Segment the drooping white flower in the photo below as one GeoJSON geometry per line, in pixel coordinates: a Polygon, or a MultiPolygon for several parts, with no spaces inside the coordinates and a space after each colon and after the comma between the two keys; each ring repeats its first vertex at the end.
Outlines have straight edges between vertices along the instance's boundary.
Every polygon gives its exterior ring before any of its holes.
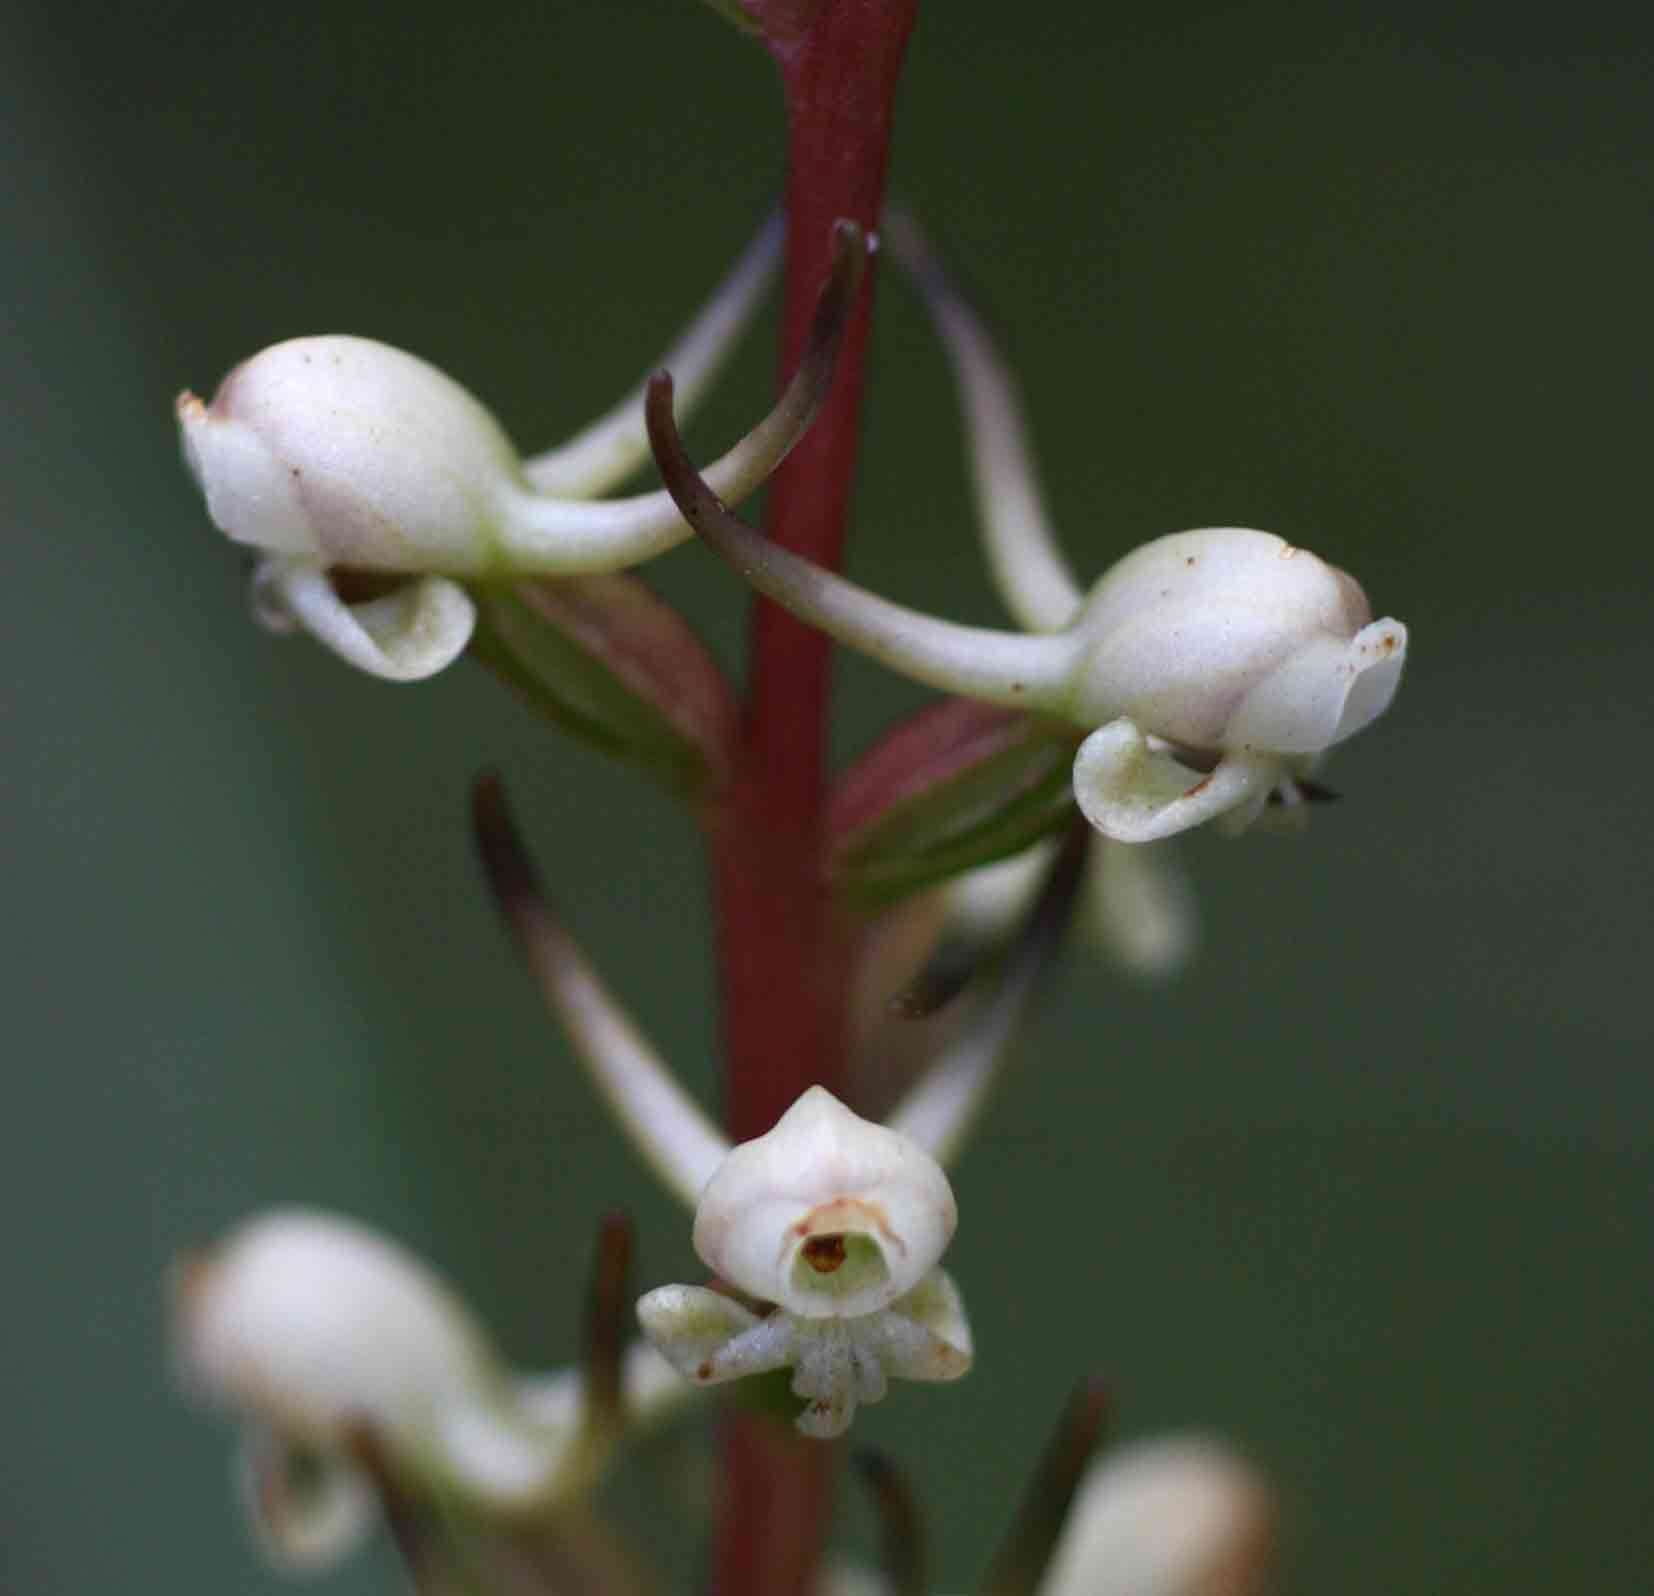
{"type": "Polygon", "coordinates": [[[886,601],[764,539],[728,511],[711,483],[697,476],[676,433],[670,379],[657,377],[648,407],[652,440],[665,480],[696,530],[758,590],[848,645],[941,690],[1060,717],[1086,733],[1074,763],[1074,796],[1091,823],[1111,838],[1134,844],[1158,840],[1222,814],[1244,826],[1277,791],[1289,802],[1317,757],[1370,724],[1389,705],[1399,683],[1408,640],[1405,626],[1390,617],[1375,621],[1361,587],[1347,574],[1276,536],[1248,528],[1216,527],[1158,537],[1121,559],[1085,596],[1064,562],[1042,509],[1013,385],[979,322],[952,289],[910,227],[895,225],[887,232],[923,285],[961,382],[990,560],[1004,597],[1026,634],[959,625],[886,601]]]}
{"type": "MultiPolygon", "coordinates": [[[[597,500],[634,469],[648,453],[637,393],[561,448],[525,462],[490,411],[451,377],[412,354],[366,338],[332,335],[293,339],[266,349],[233,369],[209,403],[185,391],[176,404],[185,460],[205,495],[209,516],[230,538],[260,551],[254,582],[255,612],[274,629],[303,628],[359,669],[392,680],[418,680],[447,666],[469,641],[477,616],[465,583],[614,571],[656,555],[689,535],[666,493],[597,500]],[[368,593],[348,600],[332,577],[336,571],[367,578],[368,593]]],[[[825,386],[861,259],[860,233],[844,226],[839,260],[811,351],[771,415],[709,469],[732,498],[746,497],[774,470],[806,429],[825,386]]],[[[758,304],[780,254],[780,224],[771,220],[667,357],[698,395],[723,361],[758,304]]]]}
{"type": "Polygon", "coordinates": [[[1407,630],[1395,619],[1373,620],[1364,593],[1349,575],[1270,534],[1239,528],[1215,528],[1161,537],[1118,562],[1092,592],[1070,632],[1079,645],[1068,713],[1079,724],[1099,724],[1075,757],[1075,794],[1087,817],[1104,832],[1126,842],[1153,841],[1230,810],[1239,820],[1254,817],[1275,788],[1306,772],[1312,759],[1364,728],[1388,707],[1401,678],[1407,630]]]}

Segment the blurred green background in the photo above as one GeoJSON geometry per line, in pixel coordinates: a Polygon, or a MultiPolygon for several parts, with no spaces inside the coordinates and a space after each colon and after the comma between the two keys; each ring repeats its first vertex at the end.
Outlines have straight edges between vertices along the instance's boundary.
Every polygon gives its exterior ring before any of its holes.
{"type": "MultiPolygon", "coordinates": [[[[1329,768],[1347,798],[1300,839],[1194,840],[1205,940],[1197,967],[1170,991],[1142,991],[1071,955],[1024,1047],[1023,1066],[956,1179],[965,1223],[950,1259],[972,1302],[980,1362],[957,1392],[899,1389],[859,1427],[910,1469],[931,1508],[940,1589],[970,1587],[1072,1379],[1100,1370],[1117,1390],[1122,1433],[1210,1425],[1258,1457],[1287,1499],[1292,1592],[1641,1592],[1654,1562],[1649,778],[1651,641],[1647,461],[1654,208],[1654,26],[1645,7],[927,4],[911,47],[893,175],[995,312],[1026,383],[1054,509],[1082,572],[1155,533],[1214,522],[1264,525],[1349,567],[1415,637],[1397,708],[1329,768]]],[[[704,880],[690,824],[624,772],[552,738],[477,669],[392,689],[248,622],[242,561],[213,534],[177,459],[169,401],[279,337],[348,329],[419,350],[483,395],[527,448],[553,442],[621,393],[676,330],[779,184],[779,98],[766,58],[695,3],[51,7],[25,2],[0,12],[3,364],[5,819],[9,1088],[0,1123],[5,1253],[0,1589],[271,1592],[226,1487],[231,1431],[172,1392],[158,1282],[174,1251],[273,1201],[329,1204],[390,1229],[450,1273],[525,1364],[566,1360],[593,1221],[621,1201],[641,1220],[640,1282],[692,1278],[687,1227],[606,1126],[500,936],[474,868],[463,814],[473,772],[503,768],[568,918],[645,1025],[703,1090],[714,1080],[704,880]]],[[[879,589],[965,618],[998,618],[972,539],[947,374],[910,296],[892,279],[882,295],[852,569],[879,589]]],[[[727,575],[689,548],[649,571],[734,658],[742,604],[727,575]]],[[[842,674],[847,750],[922,695],[854,662],[842,674]]],[[[709,449],[755,413],[771,370],[759,333],[691,440],[709,449]]],[[[633,1470],[620,1495],[663,1546],[694,1547],[633,1470]]],[[[316,1590],[394,1589],[382,1546],[316,1590]]]]}

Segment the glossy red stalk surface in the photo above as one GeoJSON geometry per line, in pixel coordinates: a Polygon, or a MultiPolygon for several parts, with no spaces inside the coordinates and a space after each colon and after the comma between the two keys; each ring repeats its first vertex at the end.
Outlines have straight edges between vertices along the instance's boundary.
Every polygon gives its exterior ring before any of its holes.
{"type": "MultiPolygon", "coordinates": [[[[848,946],[825,894],[822,869],[832,644],[766,600],[757,600],[753,616],[747,705],[735,774],[713,838],[727,1126],[737,1141],[763,1133],[811,1083],[844,1095],[848,946]]],[[[895,91],[918,0],[744,0],[780,68],[788,122],[787,260],[781,358],[783,377],[798,360],[830,255],[832,222],[844,216],[875,233],[882,210],[895,91]]],[[[726,1422],[712,1588],[720,1596],[810,1596],[828,1524],[836,1449],[798,1437],[766,1418],[736,1413],[726,1422]]],[[[856,459],[873,278],[869,270],[841,352],[833,389],[814,426],[773,481],[767,529],[782,544],[831,569],[841,564],[856,459]]]]}

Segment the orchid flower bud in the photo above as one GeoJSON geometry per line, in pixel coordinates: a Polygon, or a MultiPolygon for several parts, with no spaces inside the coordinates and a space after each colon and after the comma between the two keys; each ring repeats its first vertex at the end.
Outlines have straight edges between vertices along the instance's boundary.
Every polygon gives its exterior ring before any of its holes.
{"type": "MultiPolygon", "coordinates": [[[[279,628],[302,627],[352,664],[389,680],[414,680],[441,670],[465,648],[476,623],[475,605],[461,583],[613,571],[656,555],[690,535],[664,492],[587,503],[635,468],[645,451],[637,396],[560,449],[525,463],[495,417],[458,382],[412,354],[366,338],[334,335],[294,339],[262,351],[231,371],[209,404],[186,391],[176,402],[184,454],[214,521],[231,539],[259,550],[254,602],[260,617],[279,628]],[[354,572],[390,589],[347,603],[328,573],[354,572]]],[[[824,394],[860,268],[864,246],[857,228],[840,225],[834,274],[822,297],[810,346],[788,390],[766,419],[710,469],[730,496],[743,498],[761,484],[803,434],[824,394]]],[[[743,330],[779,257],[779,227],[770,223],[672,352],[697,394],[743,330]]]]}
{"type": "Polygon", "coordinates": [[[709,1385],[787,1366],[794,1369],[792,1389],[807,1404],[797,1423],[806,1434],[825,1437],[843,1433],[859,1403],[882,1399],[889,1375],[918,1380],[952,1380],[968,1371],[973,1349],[958,1289],[936,1265],[953,1234],[957,1213],[947,1177],[926,1151],[894,1130],[860,1119],[819,1086],[810,1088],[766,1135],[734,1148],[707,1183],[696,1212],[694,1244],[703,1261],[730,1285],[766,1309],[762,1315],[720,1291],[672,1285],[647,1294],[638,1305],[644,1332],[684,1376],[709,1385]]]}
{"type": "MultiPolygon", "coordinates": [[[[345,1218],[286,1208],[256,1218],[180,1266],[174,1280],[174,1350],[184,1384],[247,1420],[240,1467],[254,1524],[276,1562],[315,1569],[336,1562],[359,1538],[373,1518],[373,1495],[357,1464],[354,1439],[367,1426],[389,1469],[412,1488],[458,1494],[493,1511],[512,1513],[557,1500],[590,1477],[594,1438],[583,1423],[578,1391],[549,1404],[547,1383],[517,1384],[468,1310],[434,1274],[392,1242],[345,1218]]],[[[654,1367],[634,1364],[627,1369],[656,1388],[654,1367]]]]}
{"type": "Polygon", "coordinates": [[[1010,608],[1030,631],[1023,634],[959,625],[889,602],[769,542],[734,516],[687,459],[673,419],[670,379],[657,377],[648,404],[651,437],[664,479],[696,531],[758,590],[840,641],[941,690],[1063,718],[1086,734],[1076,755],[1073,792],[1086,817],[1105,835],[1129,843],[1152,842],[1224,813],[1242,827],[1279,791],[1289,802],[1315,758],[1378,718],[1396,693],[1406,651],[1407,631],[1396,619],[1373,620],[1365,595],[1351,577],[1274,535],[1242,528],[1205,529],[1157,538],[1116,563],[1085,599],[1058,550],[1039,496],[1015,390],[980,322],[948,283],[910,222],[888,230],[897,254],[918,277],[961,381],[991,564],[1010,608]]]}

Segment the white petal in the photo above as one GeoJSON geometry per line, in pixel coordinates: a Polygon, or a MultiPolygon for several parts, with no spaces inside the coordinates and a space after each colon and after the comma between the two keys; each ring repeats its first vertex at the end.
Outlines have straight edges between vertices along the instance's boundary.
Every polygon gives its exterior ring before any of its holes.
{"type": "Polygon", "coordinates": [[[930,1382],[956,1380],[968,1372],[973,1362],[973,1341],[960,1292],[950,1276],[938,1268],[921,1286],[894,1304],[881,1321],[881,1358],[889,1373],[901,1378],[930,1382]]]}
{"type": "Polygon", "coordinates": [[[715,1384],[785,1366],[791,1359],[793,1336],[787,1315],[777,1313],[764,1320],[729,1297],[704,1287],[671,1285],[648,1292],[637,1304],[638,1320],[648,1338],[684,1377],[700,1384],[715,1384]]]}
{"type": "Polygon", "coordinates": [[[1397,620],[1387,617],[1363,629],[1352,641],[1351,648],[1357,659],[1353,681],[1331,740],[1336,743],[1363,729],[1387,709],[1397,689],[1404,666],[1408,641],[1408,629],[1397,620]]]}
{"type": "MultiPolygon", "coordinates": [[[[688,415],[727,359],[753,317],[779,265],[784,239],[784,218],[775,213],[768,218],[675,343],[654,362],[652,369],[667,369],[673,373],[678,412],[688,415]]],[[[525,463],[525,475],[538,492],[557,497],[587,498],[609,490],[647,460],[649,449],[644,417],[642,386],[610,411],[564,443],[525,463]]]]}
{"type": "Polygon", "coordinates": [[[214,414],[199,398],[187,392],[179,396],[176,407],[184,458],[207,502],[208,515],[216,526],[236,541],[281,554],[322,558],[323,544],[295,488],[291,467],[280,460],[256,428],[230,417],[214,414]]]}
{"type": "Polygon", "coordinates": [[[968,1364],[973,1355],[973,1340],[960,1291],[951,1276],[945,1270],[937,1269],[917,1288],[893,1306],[893,1311],[913,1320],[962,1354],[968,1364]]]}
{"type": "Polygon", "coordinates": [[[1081,744],[1074,763],[1074,789],[1077,802],[1090,823],[1107,836],[1123,843],[1142,843],[1166,838],[1249,802],[1262,802],[1273,783],[1277,760],[1227,756],[1206,776],[1186,768],[1168,753],[1157,750],[1132,721],[1118,718],[1096,731],[1081,744]]]}
{"type": "Polygon", "coordinates": [[[419,681],[444,669],[463,652],[475,628],[475,603],[460,585],[443,577],[425,577],[406,583],[384,597],[349,605],[339,597],[326,572],[314,563],[273,558],[261,563],[254,575],[254,608],[269,627],[271,617],[283,613],[342,659],[373,676],[392,681],[419,681]]]}
{"type": "Polygon", "coordinates": [[[1371,624],[1349,640],[1326,635],[1309,640],[1263,679],[1244,698],[1224,734],[1225,746],[1263,748],[1282,753],[1317,754],[1366,726],[1388,706],[1398,686],[1405,658],[1407,634],[1401,623],[1388,619],[1371,624]]]}
{"type": "Polygon", "coordinates": [[[951,281],[914,220],[898,210],[887,214],[884,231],[897,257],[917,282],[953,367],[969,437],[968,453],[983,535],[996,586],[1018,622],[1033,631],[1056,631],[1071,623],[1083,597],[1057,541],[1038,482],[1022,401],[1009,369],[981,319],[951,281]]]}

